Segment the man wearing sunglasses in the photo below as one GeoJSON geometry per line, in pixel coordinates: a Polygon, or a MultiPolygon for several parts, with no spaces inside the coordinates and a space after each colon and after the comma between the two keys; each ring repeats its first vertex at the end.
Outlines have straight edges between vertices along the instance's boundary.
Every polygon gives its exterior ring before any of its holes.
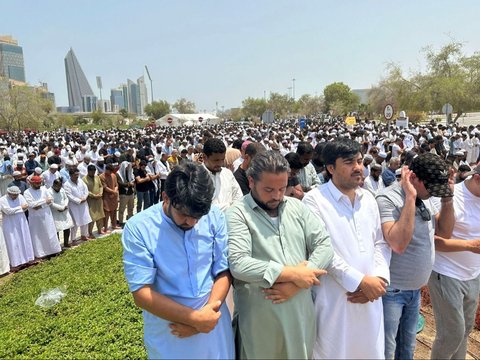
{"type": "Polygon", "coordinates": [[[384,237],[393,250],[390,265],[390,283],[383,298],[385,329],[385,358],[390,359],[413,359],[416,342],[416,328],[420,306],[420,290],[427,282],[430,276],[434,259],[434,234],[450,239],[454,223],[453,200],[453,177],[446,162],[437,155],[429,153],[425,153],[414,158],[410,167],[402,166],[401,181],[395,183],[378,194],[377,201],[379,207],[384,237]],[[441,209],[437,209],[430,200],[431,196],[441,198],[441,209]]]}

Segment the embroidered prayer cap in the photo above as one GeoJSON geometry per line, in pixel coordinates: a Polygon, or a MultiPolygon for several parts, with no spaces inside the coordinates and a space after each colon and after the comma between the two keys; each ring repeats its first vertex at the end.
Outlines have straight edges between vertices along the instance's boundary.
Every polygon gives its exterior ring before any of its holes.
{"type": "Polygon", "coordinates": [[[7,192],[8,194],[17,195],[21,194],[21,190],[16,186],[12,186],[7,188],[7,192]]]}

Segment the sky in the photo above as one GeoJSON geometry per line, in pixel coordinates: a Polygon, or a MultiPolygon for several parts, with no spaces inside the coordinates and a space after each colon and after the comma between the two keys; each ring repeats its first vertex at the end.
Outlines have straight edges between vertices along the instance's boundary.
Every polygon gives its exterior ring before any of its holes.
{"type": "Polygon", "coordinates": [[[151,99],[150,85],[144,69],[147,64],[152,79],[154,100],[167,100],[170,104],[182,97],[194,102],[199,112],[240,107],[243,99],[250,97],[263,98],[272,92],[293,95],[293,84],[296,98],[304,94],[321,95],[325,86],[334,82],[343,82],[353,89],[366,89],[379,82],[386,73],[387,63],[398,63],[406,73],[426,70],[424,47],[430,46],[437,50],[453,40],[464,43],[463,51],[468,56],[480,50],[480,0],[408,0],[398,1],[376,0],[246,0],[239,1],[187,0],[88,0],[76,1],[54,0],[0,0],[0,35],[12,35],[23,48],[27,82],[34,85],[45,81],[56,98],[56,106],[68,106],[64,59],[69,49],[73,49],[94,92],[100,97],[96,84],[96,76],[101,76],[103,85],[102,98],[109,98],[111,89],[145,74],[149,99],[151,99]]]}

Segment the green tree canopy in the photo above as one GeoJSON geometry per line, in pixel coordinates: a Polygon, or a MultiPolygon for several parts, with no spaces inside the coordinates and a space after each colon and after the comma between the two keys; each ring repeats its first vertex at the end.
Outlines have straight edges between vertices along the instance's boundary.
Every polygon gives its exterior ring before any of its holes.
{"type": "Polygon", "coordinates": [[[145,113],[149,116],[155,118],[153,119],[158,119],[167,114],[171,112],[170,104],[166,101],[164,100],[160,100],[158,101],[154,101],[150,104],[147,104],[144,109],[145,113]]]}
{"type": "Polygon", "coordinates": [[[404,75],[402,70],[398,64],[389,64],[387,76],[381,80],[369,93],[369,101],[375,111],[380,112],[386,102],[392,103],[398,110],[415,111],[440,111],[445,103],[451,103],[456,114],[455,121],[466,111],[476,110],[480,105],[480,52],[468,57],[462,53],[463,44],[457,42],[453,42],[443,46],[440,50],[436,51],[431,47],[424,48],[427,65],[425,72],[415,71],[409,76],[404,75]]]}
{"type": "Polygon", "coordinates": [[[275,116],[279,116],[284,117],[288,115],[296,112],[296,104],[294,99],[286,94],[282,95],[274,92],[270,94],[268,102],[268,109],[274,112],[275,116]]]}
{"type": "Polygon", "coordinates": [[[35,89],[25,86],[16,86],[12,88],[4,87],[0,87],[0,126],[4,128],[8,131],[21,130],[28,128],[37,130],[49,123],[48,114],[51,109],[51,102],[40,95],[35,89]]]}
{"type": "Polygon", "coordinates": [[[323,112],[324,108],[324,101],[323,97],[319,96],[313,96],[309,94],[304,94],[297,100],[297,104],[298,112],[305,115],[310,116],[319,114],[323,112]]]}
{"type": "Polygon", "coordinates": [[[332,110],[335,115],[341,115],[349,112],[358,110],[360,104],[360,100],[358,96],[352,92],[350,88],[345,84],[341,82],[335,82],[325,87],[324,92],[325,110],[327,111],[332,110]]]}
{"type": "Polygon", "coordinates": [[[256,98],[248,97],[242,101],[242,111],[244,116],[250,118],[257,117],[261,117],[263,113],[267,110],[268,106],[266,101],[262,98],[256,98]]]}
{"type": "Polygon", "coordinates": [[[195,103],[184,98],[182,98],[175,101],[175,103],[171,106],[180,114],[192,114],[196,112],[196,108],[195,103]]]}

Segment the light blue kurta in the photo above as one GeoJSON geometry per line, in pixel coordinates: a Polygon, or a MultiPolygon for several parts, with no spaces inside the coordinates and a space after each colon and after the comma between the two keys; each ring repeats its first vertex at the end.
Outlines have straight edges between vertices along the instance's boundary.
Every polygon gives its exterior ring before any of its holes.
{"type": "MultiPolygon", "coordinates": [[[[201,218],[194,228],[188,231],[178,228],[162,209],[162,202],[137,214],[128,221],[123,231],[122,240],[124,251],[124,268],[130,291],[135,291],[146,285],[152,285],[154,290],[178,303],[198,310],[207,303],[216,276],[228,269],[227,252],[227,238],[225,218],[222,212],[216,207],[212,207],[209,213],[201,218]]],[[[225,303],[221,308],[221,317],[215,329],[207,334],[202,333],[183,339],[172,335],[168,326],[170,322],[160,318],[144,310],[144,338],[149,358],[194,358],[225,359],[234,357],[234,346],[230,315],[225,303]]]]}
{"type": "Polygon", "coordinates": [[[311,358],[315,336],[315,311],[310,289],[304,289],[284,303],[273,305],[271,300],[266,300],[262,289],[271,287],[280,275],[284,266],[294,266],[306,260],[310,261],[308,266],[314,268],[327,268],[333,257],[333,252],[328,235],[321,221],[297,199],[286,197],[279,207],[279,226],[275,226],[268,214],[256,204],[250,193],[241,200],[235,203],[227,212],[229,235],[229,252],[230,270],[234,278],[236,335],[239,348],[237,352],[241,358],[296,359],[311,358]]]}

